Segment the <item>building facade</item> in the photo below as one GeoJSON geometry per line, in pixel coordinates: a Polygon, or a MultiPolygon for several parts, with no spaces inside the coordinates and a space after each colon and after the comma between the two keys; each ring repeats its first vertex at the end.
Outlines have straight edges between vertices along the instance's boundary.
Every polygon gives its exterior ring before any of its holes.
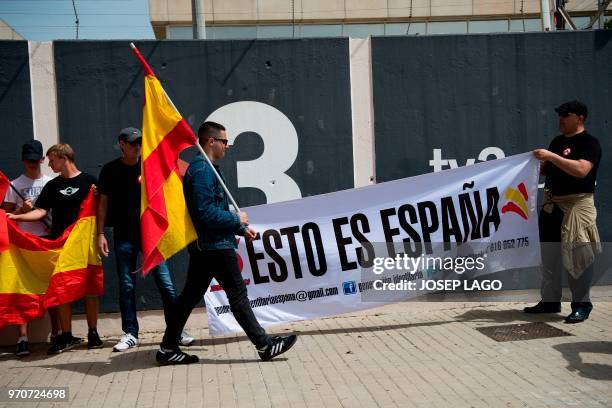
{"type": "MultiPolygon", "coordinates": [[[[448,34],[543,31],[541,14],[542,0],[193,0],[196,5],[196,11],[206,24],[206,39],[283,38],[327,37],[343,36],[356,38],[381,35],[407,35],[448,34]]],[[[178,39],[193,39],[192,22],[192,0],[148,0],[152,24],[157,38],[178,39]]],[[[598,0],[574,0],[565,5],[578,29],[587,26],[598,8],[598,0]]],[[[612,11],[609,6],[606,18],[610,18],[612,11]]],[[[549,3],[552,12],[554,0],[549,3]]]]}

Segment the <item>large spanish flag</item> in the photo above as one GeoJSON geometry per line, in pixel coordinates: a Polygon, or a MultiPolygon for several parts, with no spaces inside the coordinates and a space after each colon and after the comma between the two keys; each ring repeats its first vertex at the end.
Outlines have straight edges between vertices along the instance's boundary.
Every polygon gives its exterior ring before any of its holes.
{"type": "Polygon", "coordinates": [[[164,260],[169,258],[184,248],[197,237],[194,227],[188,213],[183,195],[182,180],[178,166],[179,155],[182,150],[195,144],[197,140],[192,130],[171,102],[151,68],[135,46],[131,46],[143,67],[144,73],[145,104],[143,110],[143,119],[141,205],[141,228],[143,263],[143,273],[147,273],[152,268],[164,260]]]}
{"type": "Polygon", "coordinates": [[[96,198],[92,190],[82,204],[77,221],[73,224],[56,240],[49,240],[24,232],[12,221],[8,220],[4,211],[0,211],[0,325],[21,324],[41,316],[46,308],[74,301],[86,295],[103,295],[103,269],[96,242],[96,198]]]}

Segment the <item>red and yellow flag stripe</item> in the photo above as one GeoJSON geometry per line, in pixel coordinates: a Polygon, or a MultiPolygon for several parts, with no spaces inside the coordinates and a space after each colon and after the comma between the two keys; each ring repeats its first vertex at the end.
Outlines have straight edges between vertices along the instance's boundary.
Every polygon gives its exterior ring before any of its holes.
{"type": "Polygon", "coordinates": [[[86,295],[101,295],[103,291],[103,268],[96,241],[96,198],[92,190],[82,205],[77,221],[72,225],[56,240],[49,240],[24,232],[18,228],[14,222],[7,219],[5,212],[0,212],[0,225],[5,224],[8,244],[0,253],[0,325],[21,324],[40,316],[46,308],[74,301],[86,295]]]}
{"type": "Polygon", "coordinates": [[[143,110],[142,176],[141,193],[141,227],[143,262],[143,272],[145,273],[162,261],[169,258],[184,248],[197,237],[184,201],[181,178],[178,165],[180,151],[198,142],[194,133],[169,99],[150,67],[135,47],[134,51],[143,66],[145,77],[145,102],[143,110]]]}

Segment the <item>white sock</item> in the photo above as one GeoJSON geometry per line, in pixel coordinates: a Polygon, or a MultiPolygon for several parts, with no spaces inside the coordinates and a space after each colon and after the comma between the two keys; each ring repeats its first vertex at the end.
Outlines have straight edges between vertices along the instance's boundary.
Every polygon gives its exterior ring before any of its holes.
{"type": "Polygon", "coordinates": [[[26,336],[21,336],[20,338],[19,336],[18,343],[22,341],[26,341],[26,342],[28,341],[28,337],[26,336]]]}

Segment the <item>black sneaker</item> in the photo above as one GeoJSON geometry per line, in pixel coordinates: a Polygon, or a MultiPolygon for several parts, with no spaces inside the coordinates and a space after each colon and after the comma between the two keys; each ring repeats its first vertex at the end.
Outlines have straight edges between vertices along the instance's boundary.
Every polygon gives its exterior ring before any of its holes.
{"type": "Polygon", "coordinates": [[[17,342],[16,354],[17,356],[22,357],[29,355],[30,355],[30,351],[28,345],[28,341],[24,340],[17,342]]]}
{"type": "Polygon", "coordinates": [[[103,342],[100,337],[96,329],[90,329],[88,333],[88,349],[95,349],[102,348],[103,346],[103,342]]]}
{"type": "Polygon", "coordinates": [[[47,354],[58,354],[62,352],[73,348],[77,346],[82,343],[83,339],[70,335],[61,334],[54,337],[52,346],[48,349],[47,354]]]}
{"type": "Polygon", "coordinates": [[[572,324],[579,323],[584,321],[588,319],[589,315],[590,314],[583,310],[573,310],[572,313],[565,318],[565,323],[572,324]]]}
{"type": "Polygon", "coordinates": [[[534,306],[530,307],[525,307],[523,312],[530,314],[555,313],[559,313],[561,310],[561,304],[558,302],[545,302],[541,301],[534,306]]]}
{"type": "Polygon", "coordinates": [[[64,350],[69,350],[83,343],[83,338],[77,337],[70,335],[66,341],[66,346],[64,350]]]}
{"type": "Polygon", "coordinates": [[[184,364],[188,364],[197,363],[200,359],[195,355],[190,355],[185,353],[178,349],[171,351],[165,351],[161,348],[157,351],[156,358],[157,363],[161,365],[184,364]]]}
{"type": "Polygon", "coordinates": [[[289,350],[295,343],[297,339],[297,335],[291,335],[287,336],[277,336],[272,339],[272,344],[266,346],[262,349],[258,349],[259,356],[263,361],[267,361],[289,350]]]}
{"type": "Polygon", "coordinates": [[[60,334],[51,339],[52,344],[50,348],[47,350],[47,354],[51,355],[54,354],[58,354],[62,352],[66,347],[66,343],[62,334],[60,334]]]}

